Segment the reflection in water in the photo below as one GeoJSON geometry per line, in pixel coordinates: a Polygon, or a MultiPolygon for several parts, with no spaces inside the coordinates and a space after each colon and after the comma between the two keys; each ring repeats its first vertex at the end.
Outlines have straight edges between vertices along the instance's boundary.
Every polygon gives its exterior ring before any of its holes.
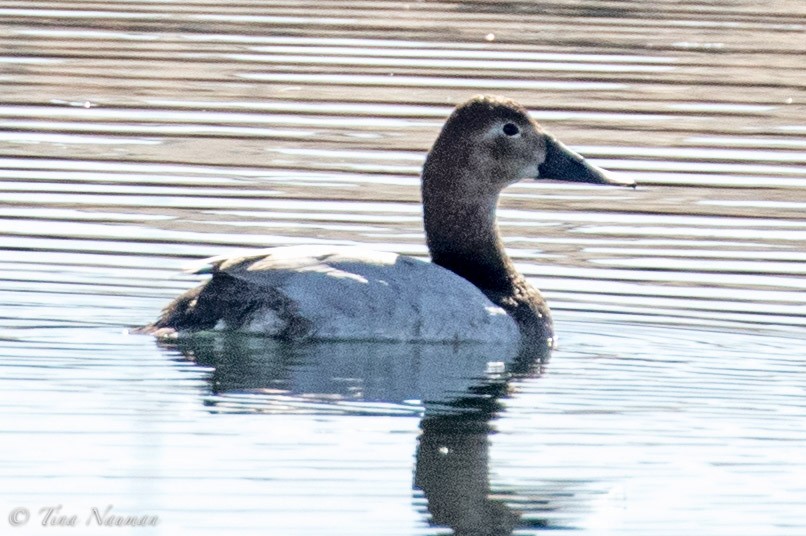
{"type": "Polygon", "coordinates": [[[414,484],[425,496],[432,523],[438,526],[447,526],[453,529],[457,535],[499,535],[510,534],[519,521],[519,514],[500,499],[492,498],[489,462],[489,435],[493,430],[491,422],[499,409],[498,398],[506,393],[506,384],[489,384],[481,388],[486,396],[469,397],[456,401],[457,406],[462,407],[463,412],[453,415],[426,415],[421,422],[422,431],[417,451],[414,484]]]}
{"type": "MultiPolygon", "coordinates": [[[[509,385],[507,381],[481,383],[471,387],[466,395],[457,398],[450,404],[459,411],[454,413],[426,412],[421,422],[422,432],[417,450],[414,486],[424,494],[433,525],[450,527],[457,536],[501,536],[511,534],[516,527],[524,525],[520,512],[510,505],[518,490],[509,490],[507,495],[495,494],[490,482],[489,451],[489,435],[495,431],[491,423],[501,409],[499,399],[507,395],[509,385]]],[[[549,358],[547,354],[536,360],[530,359],[516,360],[509,369],[511,375],[539,375],[542,363],[549,358]]],[[[548,522],[531,520],[529,526],[544,526],[548,522]]]]}
{"type": "MultiPolygon", "coordinates": [[[[215,412],[341,412],[355,414],[421,415],[421,429],[414,473],[415,495],[424,494],[432,525],[452,528],[457,535],[506,535],[524,524],[520,512],[529,502],[521,499],[517,510],[510,505],[518,489],[495,495],[490,483],[489,436],[494,430],[492,423],[501,409],[500,399],[507,396],[513,379],[539,376],[549,357],[549,350],[543,347],[514,356],[502,356],[494,346],[477,344],[462,345],[324,342],[295,344],[264,338],[230,333],[184,339],[169,344],[187,359],[212,369],[209,408],[215,412]]],[[[543,526],[546,521],[530,519],[529,526],[543,526]]]]}

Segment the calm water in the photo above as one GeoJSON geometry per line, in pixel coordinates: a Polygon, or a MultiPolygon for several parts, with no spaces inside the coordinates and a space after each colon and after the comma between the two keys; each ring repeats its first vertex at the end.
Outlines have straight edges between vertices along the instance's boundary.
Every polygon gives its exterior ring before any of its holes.
{"type": "Polygon", "coordinates": [[[124,0],[2,0],[0,12],[0,532],[11,534],[507,535],[561,529],[574,534],[796,535],[806,532],[806,382],[802,371],[806,328],[806,7],[802,0],[693,2],[661,1],[430,2],[348,1],[317,2],[124,0]],[[303,243],[358,244],[425,257],[418,189],[418,169],[442,122],[456,103],[481,92],[503,94],[523,102],[546,127],[596,163],[642,184],[637,191],[528,182],[507,189],[499,216],[509,249],[522,271],[545,292],[555,313],[561,346],[546,363],[503,362],[495,347],[373,344],[284,344],[259,338],[221,337],[170,347],[125,330],[152,320],[168,299],[199,281],[179,271],[197,258],[259,247],[303,243]],[[97,527],[92,508],[107,517],[111,514],[158,521],[155,527],[97,527]],[[78,526],[41,526],[49,507],[49,520],[78,526]]]}

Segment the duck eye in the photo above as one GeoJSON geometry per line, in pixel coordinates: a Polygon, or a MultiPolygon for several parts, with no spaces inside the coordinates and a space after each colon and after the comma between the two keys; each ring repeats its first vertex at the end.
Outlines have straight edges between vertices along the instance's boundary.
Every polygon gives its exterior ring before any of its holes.
{"type": "Polygon", "coordinates": [[[508,136],[512,137],[518,135],[520,131],[519,127],[513,123],[506,123],[503,127],[503,133],[508,136]]]}

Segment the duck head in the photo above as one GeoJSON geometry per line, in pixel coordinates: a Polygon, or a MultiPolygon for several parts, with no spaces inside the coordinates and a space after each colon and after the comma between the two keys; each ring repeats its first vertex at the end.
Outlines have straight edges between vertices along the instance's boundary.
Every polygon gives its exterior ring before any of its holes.
{"type": "Polygon", "coordinates": [[[477,96],[458,106],[448,119],[430,152],[423,170],[423,193],[439,189],[457,199],[457,195],[480,197],[496,196],[505,187],[524,178],[626,186],[635,186],[635,182],[619,180],[606,171],[591,164],[548,133],[531,117],[526,109],[512,100],[488,96],[477,96]]]}

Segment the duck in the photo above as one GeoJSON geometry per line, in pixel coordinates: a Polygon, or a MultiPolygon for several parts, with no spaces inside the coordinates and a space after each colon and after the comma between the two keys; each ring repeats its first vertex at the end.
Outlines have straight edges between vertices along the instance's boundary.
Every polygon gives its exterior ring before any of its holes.
{"type": "Polygon", "coordinates": [[[478,343],[552,346],[556,340],[549,306],[541,294],[517,269],[506,251],[495,217],[501,191],[522,179],[562,181],[636,187],[633,181],[623,180],[594,165],[552,136],[518,102],[498,96],[478,95],[457,106],[449,116],[425,159],[421,179],[424,230],[430,261],[394,253],[349,246],[282,246],[260,250],[247,255],[211,258],[193,273],[211,275],[208,280],[168,303],[157,320],[140,331],[162,338],[178,338],[205,332],[244,332],[290,341],[322,341],[326,340],[443,343],[478,343]]]}

